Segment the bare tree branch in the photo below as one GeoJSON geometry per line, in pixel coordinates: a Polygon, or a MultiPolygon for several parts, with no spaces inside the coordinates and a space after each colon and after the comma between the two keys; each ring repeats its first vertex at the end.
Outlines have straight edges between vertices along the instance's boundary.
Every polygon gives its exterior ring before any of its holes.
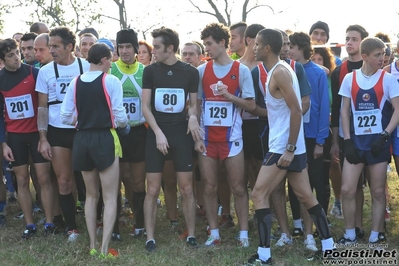
{"type": "Polygon", "coordinates": [[[189,1],[198,11],[198,13],[207,14],[215,17],[219,22],[225,24],[223,25],[227,25],[227,23],[223,16],[220,12],[216,6],[213,2],[212,0],[208,0],[208,2],[211,6],[215,13],[212,13],[208,11],[205,11],[200,8],[196,5],[194,4],[192,0],[189,0],[189,1]]]}

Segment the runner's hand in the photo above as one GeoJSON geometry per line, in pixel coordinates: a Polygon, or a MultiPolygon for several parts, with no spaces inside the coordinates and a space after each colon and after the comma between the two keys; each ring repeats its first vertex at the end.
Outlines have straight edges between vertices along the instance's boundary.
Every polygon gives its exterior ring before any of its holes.
{"type": "Polygon", "coordinates": [[[11,148],[5,143],[3,143],[3,155],[5,160],[9,162],[11,162],[15,161],[11,148]]]}
{"type": "Polygon", "coordinates": [[[286,167],[290,165],[294,157],[294,152],[285,151],[284,153],[279,159],[277,163],[277,166],[282,167],[286,167]]]}
{"type": "Polygon", "coordinates": [[[196,117],[192,115],[189,119],[188,124],[187,134],[191,133],[193,140],[196,142],[202,139],[202,137],[204,134],[203,130],[200,127],[198,123],[198,121],[196,117]]]}
{"type": "Polygon", "coordinates": [[[52,155],[51,147],[47,140],[40,140],[38,144],[38,149],[37,149],[45,159],[51,161],[52,155]]]}
{"type": "Polygon", "coordinates": [[[159,132],[161,133],[156,134],[156,141],[157,149],[164,155],[168,154],[168,149],[169,147],[167,139],[163,133],[164,132],[159,132]]]}

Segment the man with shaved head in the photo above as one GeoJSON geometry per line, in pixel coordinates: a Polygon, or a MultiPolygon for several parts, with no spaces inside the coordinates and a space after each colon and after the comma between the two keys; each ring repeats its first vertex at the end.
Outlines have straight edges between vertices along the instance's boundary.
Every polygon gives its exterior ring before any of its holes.
{"type": "Polygon", "coordinates": [[[34,32],[38,34],[39,35],[43,33],[48,33],[50,32],[49,28],[45,23],[41,22],[36,22],[32,24],[30,28],[30,32],[34,32]]]}
{"type": "Polygon", "coordinates": [[[38,35],[34,41],[34,50],[36,58],[40,63],[40,67],[41,67],[54,60],[50,52],[49,45],[48,46],[49,41],[49,37],[48,33],[43,33],[39,35],[38,35]]]}

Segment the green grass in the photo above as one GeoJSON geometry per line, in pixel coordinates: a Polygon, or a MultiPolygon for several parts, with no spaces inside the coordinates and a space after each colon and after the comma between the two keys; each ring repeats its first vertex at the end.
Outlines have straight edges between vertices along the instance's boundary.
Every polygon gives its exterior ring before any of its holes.
{"type": "MultiPolygon", "coordinates": [[[[7,206],[7,226],[0,229],[0,265],[127,265],[240,265],[246,262],[248,258],[256,252],[258,242],[257,231],[252,220],[249,222],[250,230],[251,246],[246,249],[240,248],[234,238],[239,230],[237,226],[227,229],[221,229],[222,244],[220,247],[208,248],[202,247],[195,249],[186,246],[185,242],[177,238],[184,229],[184,220],[180,212],[179,217],[179,226],[171,231],[166,215],[165,207],[159,208],[156,230],[157,251],[148,255],[144,248],[145,238],[134,238],[128,234],[132,228],[132,219],[126,216],[124,225],[120,227],[123,241],[118,243],[111,242],[110,247],[119,250],[120,256],[115,259],[101,260],[88,254],[89,239],[85,227],[84,214],[78,214],[77,219],[81,234],[80,239],[74,243],[68,243],[63,235],[44,237],[42,227],[38,225],[38,231],[35,237],[27,241],[21,240],[21,235],[25,224],[23,220],[14,220],[13,217],[20,208],[15,204],[7,206]]],[[[388,179],[390,198],[389,205],[391,209],[391,220],[387,225],[388,249],[397,249],[399,245],[399,221],[397,209],[399,202],[399,183],[397,175],[393,166],[393,172],[389,173],[388,179]]],[[[273,265],[320,265],[320,262],[308,262],[305,256],[312,254],[304,249],[302,240],[295,242],[292,246],[281,248],[272,247],[273,265]]],[[[370,228],[371,217],[370,210],[371,202],[368,188],[365,188],[364,225],[367,241],[370,228]]],[[[197,239],[200,245],[206,241],[206,221],[197,218],[197,239]]],[[[329,217],[333,225],[331,230],[334,238],[340,238],[344,231],[343,220],[339,220],[329,217]]],[[[43,216],[36,214],[34,219],[38,220],[43,216]]],[[[273,225],[274,231],[278,227],[275,221],[273,225]]],[[[253,212],[251,204],[250,208],[252,217],[253,212]]]]}

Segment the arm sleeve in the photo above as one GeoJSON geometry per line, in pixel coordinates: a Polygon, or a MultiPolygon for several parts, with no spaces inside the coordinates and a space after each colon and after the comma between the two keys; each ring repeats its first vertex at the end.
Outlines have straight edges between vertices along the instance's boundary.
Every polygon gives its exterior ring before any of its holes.
{"type": "Polygon", "coordinates": [[[324,71],[321,74],[319,83],[320,89],[321,87],[320,93],[321,91],[320,98],[320,113],[319,126],[318,131],[316,137],[316,143],[320,144],[324,144],[329,134],[329,114],[330,110],[329,105],[329,93],[327,77],[324,71]]]}
{"type": "Polygon", "coordinates": [[[125,127],[128,121],[125,109],[123,105],[123,89],[120,80],[113,76],[109,75],[107,75],[106,80],[106,87],[108,92],[110,96],[112,109],[115,119],[116,126],[121,128],[125,127]]]}

